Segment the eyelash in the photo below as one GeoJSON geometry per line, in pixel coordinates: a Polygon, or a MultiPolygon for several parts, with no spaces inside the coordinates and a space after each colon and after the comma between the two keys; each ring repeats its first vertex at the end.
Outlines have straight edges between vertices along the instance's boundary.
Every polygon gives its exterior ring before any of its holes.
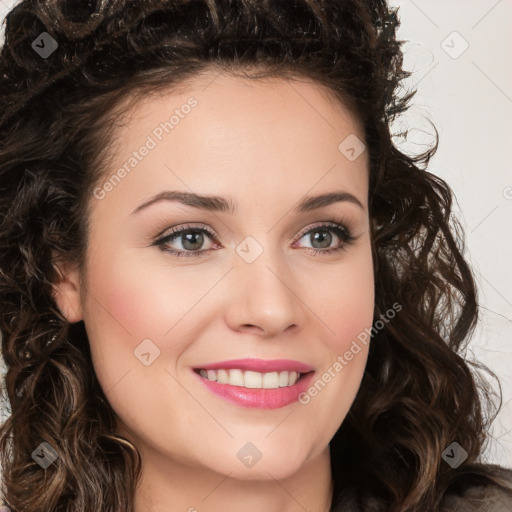
{"type": "MultiPolygon", "coordinates": [[[[309,234],[318,231],[330,231],[334,232],[342,242],[341,246],[328,249],[323,249],[305,248],[306,252],[313,255],[317,255],[321,253],[326,254],[330,254],[345,249],[355,241],[357,237],[352,234],[351,230],[344,226],[335,222],[326,222],[312,227],[303,232],[298,236],[297,241],[309,234]]],[[[205,233],[213,240],[216,240],[217,236],[213,231],[205,227],[199,227],[187,225],[182,228],[174,229],[164,236],[156,240],[151,246],[159,246],[161,250],[172,254],[178,257],[195,257],[207,252],[206,250],[186,251],[181,251],[166,249],[163,247],[170,241],[176,239],[185,234],[198,232],[205,233]]]]}

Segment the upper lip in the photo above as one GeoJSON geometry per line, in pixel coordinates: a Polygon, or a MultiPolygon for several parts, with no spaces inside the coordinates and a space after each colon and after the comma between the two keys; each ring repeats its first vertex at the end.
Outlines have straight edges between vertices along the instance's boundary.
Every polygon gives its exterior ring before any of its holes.
{"type": "Polygon", "coordinates": [[[284,359],[272,360],[266,360],[254,358],[248,359],[241,359],[217,362],[209,364],[197,366],[196,369],[212,370],[221,369],[237,369],[253,371],[264,373],[269,372],[291,371],[295,371],[299,373],[306,373],[314,370],[310,365],[297,361],[284,359]]]}

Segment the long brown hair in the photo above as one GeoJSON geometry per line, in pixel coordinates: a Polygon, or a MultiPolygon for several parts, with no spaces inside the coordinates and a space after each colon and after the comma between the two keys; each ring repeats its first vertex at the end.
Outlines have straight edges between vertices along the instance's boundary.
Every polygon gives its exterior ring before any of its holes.
{"type": "Polygon", "coordinates": [[[399,86],[408,75],[402,68],[401,42],[396,39],[397,13],[382,0],[129,0],[76,2],[61,0],[26,0],[17,4],[6,17],[5,43],[0,55],[0,322],[3,356],[7,370],[3,392],[10,415],[0,429],[0,456],[4,499],[13,509],[30,512],[133,511],[134,492],[142,471],[139,452],[129,441],[113,433],[117,420],[96,378],[83,322],[68,324],[51,296],[55,274],[52,253],[84,266],[88,235],[88,207],[93,191],[107,170],[108,150],[122,102],[130,96],[132,103],[152,92],[176,87],[203,70],[226,71],[248,77],[306,78],[327,87],[333,97],[352,110],[363,125],[370,166],[369,199],[375,279],[375,319],[397,301],[403,309],[373,337],[361,388],[347,417],[330,444],[335,493],[340,500],[349,489],[384,500],[390,512],[436,511],[446,490],[488,482],[508,488],[501,468],[481,463],[489,425],[497,412],[490,387],[478,371],[485,368],[465,360],[462,353],[477,321],[477,297],[472,272],[463,256],[463,232],[451,213],[452,193],[446,183],[425,170],[437,146],[414,158],[403,153],[393,144],[390,123],[407,109],[414,92],[398,95],[399,86]],[[467,453],[467,459],[455,470],[443,461],[441,452],[456,440],[467,453]],[[31,454],[44,441],[56,451],[59,461],[43,470],[31,454]]]}

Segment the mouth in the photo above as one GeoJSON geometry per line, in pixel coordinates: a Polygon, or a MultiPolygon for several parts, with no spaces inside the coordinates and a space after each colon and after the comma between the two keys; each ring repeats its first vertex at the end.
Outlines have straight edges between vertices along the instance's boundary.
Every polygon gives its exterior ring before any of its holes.
{"type": "Polygon", "coordinates": [[[288,371],[259,372],[235,368],[233,369],[207,369],[197,368],[193,370],[204,379],[213,382],[251,389],[275,389],[291,387],[298,383],[309,374],[313,373],[313,371],[304,372],[288,371]]]}
{"type": "Polygon", "coordinates": [[[284,370],[267,372],[259,372],[237,368],[218,368],[214,369],[196,368],[192,370],[199,383],[215,396],[232,404],[246,408],[261,409],[278,409],[299,401],[299,397],[307,390],[311,383],[315,374],[314,370],[302,372],[284,370]]]}

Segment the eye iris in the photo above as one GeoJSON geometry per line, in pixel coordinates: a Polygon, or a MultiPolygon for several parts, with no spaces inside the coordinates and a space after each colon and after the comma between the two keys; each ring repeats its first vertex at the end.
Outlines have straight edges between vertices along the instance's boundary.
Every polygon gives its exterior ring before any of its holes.
{"type": "MultiPolygon", "coordinates": [[[[321,248],[325,248],[330,246],[332,241],[332,237],[331,233],[327,230],[317,230],[312,234],[313,236],[312,241],[319,242],[325,244],[320,247],[321,248]],[[321,233],[321,234],[322,235],[318,236],[317,235],[321,233]],[[327,243],[324,242],[327,240],[327,243]]],[[[313,242],[312,245],[314,246],[313,242]]]]}
{"type": "Polygon", "coordinates": [[[192,250],[197,250],[202,246],[203,242],[203,234],[198,231],[193,231],[195,232],[190,232],[180,235],[183,239],[183,247],[186,249],[192,250]],[[199,237],[199,238],[195,240],[195,242],[196,246],[194,247],[187,246],[187,242],[188,243],[192,241],[192,245],[194,245],[194,241],[194,237],[199,237]]]}

